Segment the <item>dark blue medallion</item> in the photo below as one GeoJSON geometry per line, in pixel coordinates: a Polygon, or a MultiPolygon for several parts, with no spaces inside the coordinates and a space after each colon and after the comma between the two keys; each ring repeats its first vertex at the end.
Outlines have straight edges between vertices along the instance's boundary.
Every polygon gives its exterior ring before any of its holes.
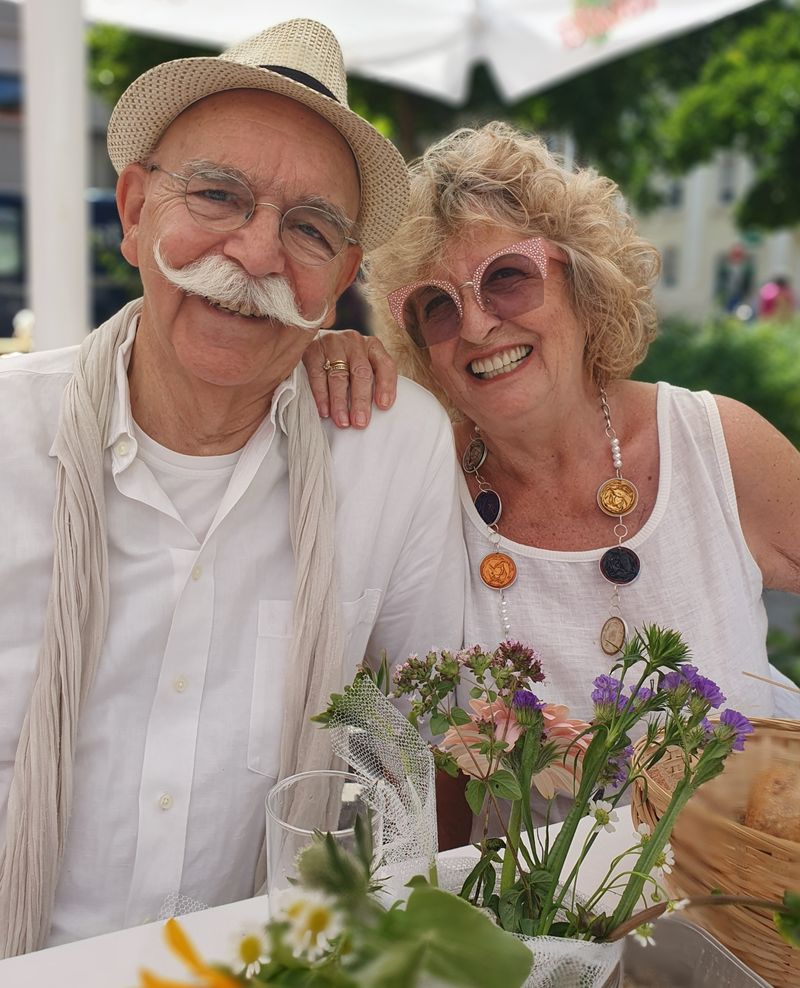
{"type": "Polygon", "coordinates": [[[493,489],[479,491],[474,501],[475,507],[480,517],[487,525],[492,526],[499,520],[502,512],[502,506],[500,497],[493,489]]]}
{"type": "Polygon", "coordinates": [[[621,545],[607,550],[600,559],[599,565],[602,576],[609,582],[618,586],[623,586],[631,583],[638,577],[640,570],[640,561],[638,556],[633,550],[621,545]]]}

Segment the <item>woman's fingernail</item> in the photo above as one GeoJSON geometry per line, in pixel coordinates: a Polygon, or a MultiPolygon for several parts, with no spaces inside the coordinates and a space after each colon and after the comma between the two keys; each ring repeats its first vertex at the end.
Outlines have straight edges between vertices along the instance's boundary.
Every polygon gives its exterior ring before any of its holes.
{"type": "Polygon", "coordinates": [[[365,413],[362,411],[357,411],[354,416],[354,421],[356,426],[361,427],[365,427],[367,423],[367,419],[365,413]]]}
{"type": "Polygon", "coordinates": [[[385,408],[389,407],[390,403],[390,399],[389,394],[384,392],[378,395],[378,402],[379,406],[385,408]]]}
{"type": "Polygon", "coordinates": [[[348,415],[344,412],[340,412],[335,418],[336,424],[340,427],[346,427],[350,424],[348,415]]]}
{"type": "Polygon", "coordinates": [[[328,404],[321,404],[319,407],[319,413],[321,418],[328,418],[330,414],[330,410],[328,404]]]}

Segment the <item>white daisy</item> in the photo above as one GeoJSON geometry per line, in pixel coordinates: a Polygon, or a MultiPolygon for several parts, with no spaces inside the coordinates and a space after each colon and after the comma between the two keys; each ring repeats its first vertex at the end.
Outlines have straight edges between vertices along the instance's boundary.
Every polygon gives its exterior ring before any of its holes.
{"type": "Polygon", "coordinates": [[[667,912],[674,912],[684,910],[689,903],[689,899],[687,898],[676,900],[670,900],[667,905],[667,912]]]}
{"type": "Polygon", "coordinates": [[[674,853],[671,847],[670,843],[666,843],[663,849],[656,859],[655,868],[659,869],[666,874],[670,874],[675,861],[674,857],[674,853]]]}
{"type": "Polygon", "coordinates": [[[647,823],[643,822],[636,828],[636,832],[640,835],[640,844],[642,847],[649,841],[652,832],[650,827],[647,823]]]}
{"type": "Polygon", "coordinates": [[[612,833],[615,831],[615,826],[618,821],[618,816],[611,803],[605,800],[589,800],[589,815],[594,817],[595,823],[592,830],[598,830],[602,829],[612,833]]]}
{"type": "Polygon", "coordinates": [[[631,935],[643,946],[654,945],[655,942],[653,936],[654,928],[652,923],[643,923],[631,932],[631,935]]]}
{"type": "Polygon", "coordinates": [[[268,947],[266,938],[263,930],[255,927],[246,929],[237,937],[235,949],[236,962],[239,967],[240,973],[249,979],[254,977],[260,972],[262,965],[268,961],[267,951],[268,947]]]}
{"type": "Polygon", "coordinates": [[[319,959],[329,947],[332,940],[336,938],[343,930],[342,920],[333,899],[318,891],[291,888],[281,891],[275,919],[287,924],[286,940],[295,956],[302,956],[311,961],[319,959]]]}

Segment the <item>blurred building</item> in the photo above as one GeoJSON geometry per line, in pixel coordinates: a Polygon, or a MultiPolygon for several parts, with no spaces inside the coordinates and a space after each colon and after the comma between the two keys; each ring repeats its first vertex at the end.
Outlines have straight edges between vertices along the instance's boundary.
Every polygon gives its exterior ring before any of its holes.
{"type": "MultiPolygon", "coordinates": [[[[18,4],[0,1],[0,352],[9,347],[14,315],[28,305],[26,284],[24,142],[23,128],[24,86],[21,44],[21,9],[18,4]]],[[[113,198],[117,177],[107,155],[105,135],[110,109],[92,94],[87,93],[90,130],[87,211],[91,226],[91,267],[93,275],[93,322],[102,321],[125,300],[124,291],[106,269],[105,257],[116,258],[121,234],[113,198]]]]}
{"type": "Polygon", "coordinates": [[[666,203],[663,207],[639,218],[639,231],[661,251],[663,265],[661,277],[655,293],[659,311],[665,316],[682,315],[698,321],[721,312],[734,312],[744,317],[757,311],[759,286],[777,276],[786,276],[794,286],[800,285],[800,228],[767,234],[743,234],[734,224],[733,205],[752,181],[752,169],[746,158],[733,152],[720,152],[710,164],[698,166],[680,180],[665,180],[666,203]]]}

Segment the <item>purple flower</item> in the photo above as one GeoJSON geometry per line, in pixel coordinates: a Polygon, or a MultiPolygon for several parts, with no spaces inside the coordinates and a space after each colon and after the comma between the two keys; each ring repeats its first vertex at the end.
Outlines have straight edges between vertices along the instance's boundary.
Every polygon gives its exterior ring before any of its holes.
{"type": "Polygon", "coordinates": [[[742,714],[732,709],[725,709],[720,716],[720,726],[724,725],[733,735],[732,751],[742,751],[744,747],[745,737],[753,732],[754,728],[748,719],[742,714]]]}
{"type": "Polygon", "coordinates": [[[669,691],[676,691],[683,687],[687,687],[691,690],[695,697],[712,707],[717,708],[727,699],[715,682],[700,674],[695,666],[688,664],[682,664],[675,670],[664,675],[661,680],[661,689],[669,691]]]}
{"type": "Polygon", "coordinates": [[[537,719],[536,715],[544,708],[545,703],[538,698],[535,694],[528,690],[519,689],[514,692],[512,699],[512,708],[517,718],[518,722],[524,726],[531,726],[537,719]]]}
{"type": "Polygon", "coordinates": [[[519,710],[538,711],[542,710],[545,705],[535,694],[528,690],[524,690],[520,689],[515,691],[512,699],[513,706],[519,710]]]}
{"type": "Polygon", "coordinates": [[[686,680],[695,694],[714,708],[718,708],[727,699],[715,682],[700,674],[695,666],[684,665],[681,669],[686,680]]]}
{"type": "Polygon", "coordinates": [[[647,702],[655,695],[654,691],[642,685],[636,692],[633,697],[634,703],[637,707],[647,702]]]}
{"type": "Polygon", "coordinates": [[[683,686],[687,685],[684,676],[680,670],[676,670],[665,674],[661,679],[660,685],[663,690],[669,691],[673,691],[683,686]]]}
{"type": "Polygon", "coordinates": [[[714,727],[707,718],[703,718],[698,726],[703,731],[704,741],[710,740],[713,735],[714,727]]]}
{"type": "Polygon", "coordinates": [[[607,786],[616,788],[622,785],[628,777],[630,768],[630,761],[633,755],[633,746],[627,746],[627,747],[613,755],[609,759],[608,763],[601,780],[607,786]]]}
{"type": "Polygon", "coordinates": [[[595,706],[607,706],[621,709],[627,704],[627,697],[621,692],[622,684],[620,680],[608,675],[600,675],[593,682],[595,689],[590,696],[595,706]]]}

